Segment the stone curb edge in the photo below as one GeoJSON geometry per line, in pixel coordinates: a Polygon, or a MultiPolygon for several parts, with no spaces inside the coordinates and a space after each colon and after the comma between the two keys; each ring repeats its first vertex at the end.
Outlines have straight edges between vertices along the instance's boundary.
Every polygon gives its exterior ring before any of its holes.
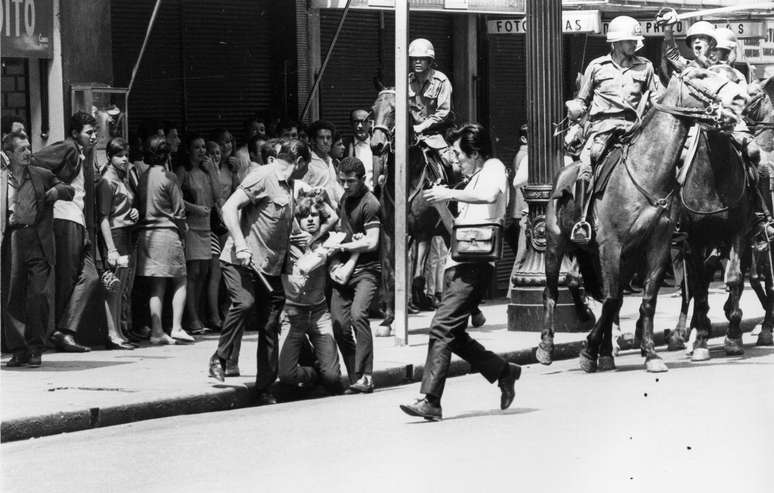
{"type": "MultiPolygon", "coordinates": [[[[135,422],[145,420],[190,414],[221,411],[256,406],[254,399],[254,384],[221,388],[216,392],[176,396],[171,398],[126,405],[94,408],[7,420],[0,423],[0,442],[2,443],[135,422]]],[[[374,372],[374,383],[376,388],[392,387],[421,381],[424,365],[403,365],[374,372]]],[[[534,347],[527,349],[497,353],[507,361],[522,365],[537,364],[534,347]]],[[[554,360],[563,360],[576,358],[585,344],[585,340],[555,345],[554,360]]],[[[449,377],[461,376],[470,373],[470,367],[465,361],[457,359],[450,362],[449,377]]],[[[276,394],[281,402],[300,401],[303,397],[278,387],[276,394]]],[[[750,332],[764,317],[743,319],[741,325],[743,332],[750,332]]],[[[726,323],[712,323],[712,337],[719,337],[725,334],[726,323]]],[[[664,332],[654,334],[657,347],[665,343],[664,332]]],[[[635,349],[631,341],[625,341],[620,350],[635,349]]]]}

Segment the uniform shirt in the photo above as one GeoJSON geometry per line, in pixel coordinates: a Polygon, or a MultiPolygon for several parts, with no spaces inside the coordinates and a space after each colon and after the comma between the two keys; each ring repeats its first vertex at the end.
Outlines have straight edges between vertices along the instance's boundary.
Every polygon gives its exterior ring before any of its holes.
{"type": "Polygon", "coordinates": [[[84,205],[85,203],[85,183],[83,166],[87,164],[82,153],[78,157],[78,172],[69,184],[75,189],[75,194],[72,201],[57,200],[54,204],[53,213],[54,219],[66,220],[74,222],[85,227],[84,205]]]}
{"type": "Polygon", "coordinates": [[[343,190],[338,182],[337,174],[330,156],[324,159],[312,151],[311,154],[311,159],[308,165],[308,169],[302,180],[307,184],[313,187],[323,187],[327,192],[329,197],[335,204],[339,203],[343,194],[343,190]]]}
{"type": "Polygon", "coordinates": [[[428,126],[435,126],[447,123],[450,115],[452,98],[452,86],[446,75],[439,71],[432,69],[422,86],[414,73],[409,73],[408,96],[408,105],[410,114],[415,125],[424,123],[428,126]]]}
{"type": "Polygon", "coordinates": [[[38,214],[35,190],[31,179],[29,170],[25,167],[23,171],[23,183],[19,184],[19,181],[11,172],[9,167],[8,172],[8,223],[10,226],[19,225],[34,225],[38,214]]]}
{"type": "MultiPolygon", "coordinates": [[[[241,210],[240,228],[256,266],[265,275],[277,276],[281,274],[288,251],[293,218],[293,183],[289,180],[280,179],[276,165],[269,164],[260,167],[249,173],[238,187],[247,195],[251,202],[241,210]]],[[[227,263],[239,265],[233,238],[230,234],[221,253],[220,260],[227,263]]]]}
{"type": "Polygon", "coordinates": [[[108,168],[98,183],[96,190],[96,198],[98,211],[100,219],[107,216],[111,230],[112,229],[124,228],[134,226],[135,222],[130,219],[129,212],[133,207],[135,196],[128,185],[127,181],[119,176],[113,168],[108,168]]]}
{"type": "Polygon", "coordinates": [[[662,87],[650,61],[644,58],[635,56],[631,67],[621,67],[614,62],[610,54],[592,60],[585,71],[580,89],[576,99],[582,103],[593,119],[606,116],[615,116],[625,112],[632,115],[637,111],[642,97],[646,91],[650,91],[649,99],[653,103],[661,93],[662,87]]]}
{"type": "MultiPolygon", "coordinates": [[[[340,219],[339,230],[353,234],[357,233],[366,234],[367,230],[381,227],[381,206],[378,200],[370,191],[366,191],[360,198],[352,197],[343,199],[338,212],[340,219]],[[347,229],[345,221],[350,225],[347,229]]],[[[370,252],[361,252],[355,265],[353,275],[363,271],[380,272],[381,266],[378,249],[370,252]]],[[[344,241],[351,241],[351,236],[344,241]]]]}
{"type": "MultiPolygon", "coordinates": [[[[497,197],[494,203],[475,204],[459,202],[459,215],[453,220],[456,225],[491,223],[503,223],[506,210],[508,181],[505,166],[499,159],[493,158],[486,161],[480,170],[471,177],[464,190],[469,191],[483,191],[496,190],[497,197]]],[[[445,268],[451,268],[461,263],[451,259],[451,250],[445,268]]],[[[494,266],[494,262],[489,263],[494,266]]]]}

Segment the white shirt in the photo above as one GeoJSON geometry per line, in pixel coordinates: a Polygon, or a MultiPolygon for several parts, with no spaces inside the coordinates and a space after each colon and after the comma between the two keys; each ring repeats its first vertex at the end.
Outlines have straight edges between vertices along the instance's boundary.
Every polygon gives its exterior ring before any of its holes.
{"type": "Polygon", "coordinates": [[[85,227],[84,205],[85,203],[85,184],[83,166],[89,165],[84,160],[81,160],[81,165],[77,175],[70,184],[75,191],[72,201],[57,200],[54,204],[53,211],[53,215],[54,219],[58,219],[72,221],[85,227]]]}
{"type": "MultiPolygon", "coordinates": [[[[507,203],[508,180],[505,166],[499,159],[493,158],[485,162],[480,171],[473,175],[463,190],[481,192],[497,191],[497,198],[493,203],[475,204],[459,202],[459,213],[454,222],[458,225],[471,224],[494,223],[502,224],[505,216],[507,203]]],[[[445,266],[445,270],[460,264],[451,259],[451,250],[445,266]]],[[[494,266],[494,261],[489,263],[494,266]]]]}
{"type": "Polygon", "coordinates": [[[370,143],[370,137],[364,141],[355,138],[354,149],[354,155],[364,164],[365,170],[365,175],[366,183],[370,191],[373,191],[374,187],[373,178],[373,155],[370,143]]]}

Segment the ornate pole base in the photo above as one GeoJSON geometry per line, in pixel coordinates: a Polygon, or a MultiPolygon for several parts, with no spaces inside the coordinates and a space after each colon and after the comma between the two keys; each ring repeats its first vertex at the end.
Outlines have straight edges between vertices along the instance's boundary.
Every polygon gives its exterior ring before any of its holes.
{"type": "MultiPolygon", "coordinates": [[[[514,264],[509,292],[510,301],[507,312],[508,331],[542,331],[544,323],[544,312],[543,293],[546,285],[545,262],[546,237],[545,232],[545,211],[548,197],[550,193],[550,186],[530,186],[526,195],[530,210],[530,217],[526,231],[526,252],[524,258],[514,264]]],[[[555,308],[554,316],[555,330],[559,332],[581,332],[590,330],[589,324],[580,321],[574,301],[569,290],[565,285],[568,273],[572,273],[579,278],[575,261],[565,258],[560,269],[559,284],[559,294],[555,308]]]]}

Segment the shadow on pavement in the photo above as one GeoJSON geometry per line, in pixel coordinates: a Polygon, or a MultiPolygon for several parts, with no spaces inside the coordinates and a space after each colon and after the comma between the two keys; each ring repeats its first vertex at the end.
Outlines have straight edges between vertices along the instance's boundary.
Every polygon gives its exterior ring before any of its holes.
{"type": "Polygon", "coordinates": [[[43,364],[40,368],[18,367],[10,367],[3,366],[2,371],[41,372],[53,372],[80,371],[113,366],[132,364],[132,361],[87,361],[83,360],[77,361],[58,361],[46,360],[44,355],[43,364]]]}

